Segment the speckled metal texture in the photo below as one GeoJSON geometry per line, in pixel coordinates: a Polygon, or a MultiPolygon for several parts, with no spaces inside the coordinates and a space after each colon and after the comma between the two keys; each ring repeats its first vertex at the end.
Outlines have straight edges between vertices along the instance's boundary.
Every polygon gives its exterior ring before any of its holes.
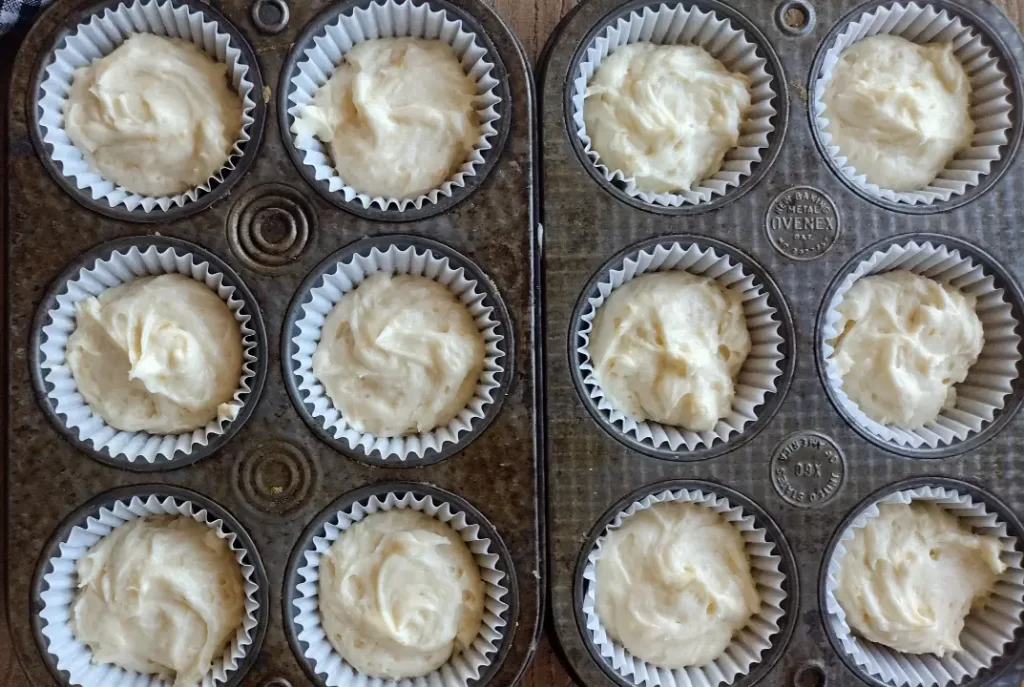
{"type": "MultiPolygon", "coordinates": [[[[875,204],[855,192],[830,169],[814,141],[808,98],[816,55],[846,16],[882,5],[858,1],[695,0],[684,3],[742,19],[757,29],[782,70],[777,89],[788,107],[777,106],[778,156],[761,163],[747,192],[679,217],[625,202],[597,182],[574,146],[575,130],[566,123],[566,90],[571,87],[580,48],[600,23],[651,3],[586,0],[564,20],[544,51],[540,89],[542,196],[545,244],[545,290],[549,553],[552,614],[557,636],[570,665],[582,683],[594,687],[627,684],[593,652],[577,608],[581,594],[580,557],[614,506],[660,482],[701,479],[733,489],[759,505],[785,538],[796,558],[795,627],[791,637],[777,635],[780,651],[770,650],[768,663],[733,684],[853,687],[866,682],[842,659],[827,634],[820,614],[819,573],[829,542],[853,509],[867,496],[904,478],[953,477],[988,492],[1016,513],[1024,508],[1024,414],[1015,413],[1024,385],[1018,375],[1000,426],[987,441],[968,442],[956,454],[934,459],[904,456],[866,440],[844,420],[830,401],[816,366],[816,317],[826,293],[843,266],[871,244],[889,237],[928,233],[960,238],[994,256],[1005,269],[1009,287],[1024,278],[1024,245],[1018,235],[1024,219],[1024,172],[1017,150],[1020,98],[1013,96],[1017,127],[991,182],[967,199],[924,214],[875,204]],[[639,452],[614,437],[593,418],[574,383],[575,343],[571,338],[577,301],[609,258],[645,241],[679,233],[720,240],[751,256],[777,285],[792,315],[795,331],[795,373],[774,417],[730,451],[700,461],[668,460],[639,452]],[[770,219],[794,217],[810,204],[822,209],[819,233],[794,232],[770,219]],[[778,23],[797,4],[813,22],[807,31],[785,29],[778,23]],[[772,480],[772,455],[780,472],[772,480]]],[[[986,0],[936,4],[969,14],[1014,71],[1024,59],[1024,43],[1011,22],[986,0]]],[[[1024,646],[1019,637],[993,669],[982,673],[972,684],[1019,685],[1024,674],[1024,646]]],[[[1015,70],[1010,84],[1016,89],[1021,80],[1015,70]]]]}
{"type": "Polygon", "coordinates": [[[263,647],[239,683],[249,687],[310,682],[286,637],[283,588],[288,560],[308,523],[330,503],[356,490],[396,481],[434,485],[466,499],[495,530],[509,554],[518,594],[517,613],[509,622],[510,643],[486,684],[512,685],[525,668],[540,630],[543,558],[541,431],[535,366],[538,278],[534,205],[533,81],[520,44],[495,14],[477,0],[445,0],[474,18],[498,52],[508,81],[510,130],[493,169],[472,193],[434,217],[399,223],[363,219],[331,204],[304,180],[282,145],[276,88],[291,45],[328,2],[291,3],[288,26],[280,33],[264,34],[253,24],[251,2],[235,0],[213,3],[254,49],[265,85],[266,123],[250,169],[228,192],[198,213],[152,226],[87,210],[59,186],[45,168],[30,137],[32,98],[38,60],[68,19],[90,3],[58,0],[37,22],[24,41],[13,72],[8,111],[6,177],[9,197],[4,225],[7,254],[6,276],[9,402],[4,410],[7,486],[7,618],[17,655],[32,685],[52,685],[56,682],[32,629],[37,604],[33,576],[55,532],[70,514],[107,489],[157,483],[191,489],[223,507],[249,532],[266,570],[269,618],[263,647]],[[145,473],[110,467],[90,458],[66,441],[47,418],[32,385],[30,366],[33,316],[55,278],[79,257],[104,242],[142,234],[169,236],[195,242],[227,263],[250,289],[261,310],[267,334],[267,380],[252,416],[224,446],[191,466],[145,473]],[[285,390],[280,355],[285,311],[303,280],[325,257],[358,239],[403,234],[439,241],[471,260],[489,277],[508,310],[516,364],[498,415],[465,449],[428,467],[384,468],[349,459],[320,440],[303,421],[285,390]]]}

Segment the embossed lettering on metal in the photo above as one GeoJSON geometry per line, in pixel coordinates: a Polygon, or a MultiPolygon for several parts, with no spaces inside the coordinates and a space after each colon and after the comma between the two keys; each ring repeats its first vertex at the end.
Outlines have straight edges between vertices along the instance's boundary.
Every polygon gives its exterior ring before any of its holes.
{"type": "Polygon", "coordinates": [[[765,220],[765,228],[769,239],[777,251],[793,260],[811,260],[822,256],[833,246],[840,232],[841,224],[837,208],[833,200],[821,190],[807,186],[796,186],[783,191],[770,203],[765,220]]]}
{"type": "Polygon", "coordinates": [[[846,468],[845,459],[839,447],[826,435],[813,431],[801,431],[786,437],[776,448],[771,457],[770,470],[773,487],[782,498],[791,504],[802,507],[817,507],[829,502],[838,494],[845,480],[846,468]]]}

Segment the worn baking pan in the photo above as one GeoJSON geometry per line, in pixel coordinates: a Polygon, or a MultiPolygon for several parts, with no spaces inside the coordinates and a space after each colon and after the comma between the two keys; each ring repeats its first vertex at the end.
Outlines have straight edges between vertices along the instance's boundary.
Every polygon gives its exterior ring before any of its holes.
{"type": "MultiPolygon", "coordinates": [[[[960,21],[988,48],[990,64],[1000,70],[1001,130],[988,171],[966,187],[924,200],[886,197],[848,176],[818,132],[815,85],[828,63],[828,52],[853,23],[910,3],[839,1],[688,0],[684,2],[587,0],[566,17],[546,47],[541,82],[541,159],[545,252],[550,584],[555,630],[573,671],[584,685],[631,685],[669,677],[616,651],[594,619],[587,561],[596,541],[620,513],[654,498],[692,498],[695,491],[717,495],[747,513],[764,532],[781,575],[781,595],[768,596],[777,607],[769,639],[750,662],[723,676],[728,685],[895,685],[848,651],[827,602],[828,562],[841,532],[862,509],[894,491],[951,490],[998,515],[1010,534],[1006,556],[1019,558],[1022,534],[1016,515],[1024,506],[1024,486],[1019,341],[1024,249],[1017,238],[1024,215],[1024,174],[1018,154],[1021,122],[1020,76],[1024,46],[1012,22],[985,0],[917,2],[918,9],[960,21]],[[855,417],[829,382],[825,329],[831,303],[849,275],[871,256],[905,248],[912,242],[972,263],[1001,291],[1001,312],[1010,318],[1001,406],[974,429],[914,438],[882,436],[855,417]],[[739,267],[759,294],[745,309],[749,320],[755,303],[774,324],[763,341],[770,344],[769,381],[753,398],[748,412],[714,438],[635,424],[610,410],[589,375],[588,320],[611,286],[634,272],[689,264],[682,254],[712,256],[694,267],[726,281],[739,267]],[[625,181],[594,163],[576,108],[594,64],[618,41],[663,40],[668,35],[725,48],[737,33],[754,47],[764,125],[753,139],[754,161],[698,203],[641,197],[625,181]],[[682,28],[673,12],[684,12],[703,29],[682,28]]],[[[1024,673],[1019,627],[987,668],[953,675],[953,683],[1018,685],[1024,673]]],[[[675,685],[721,682],[706,670],[674,671],[675,685]]],[[[929,684],[943,670],[930,663],[906,684],[929,684]]],[[[726,57],[739,70],[750,65],[739,50],[726,57]]]]}
{"type": "MultiPolygon", "coordinates": [[[[489,543],[503,586],[500,635],[473,684],[512,685],[525,668],[541,627],[544,525],[541,419],[536,365],[539,276],[535,209],[533,84],[530,70],[517,39],[492,11],[476,0],[431,0],[429,10],[475,34],[491,61],[500,118],[481,161],[461,186],[406,212],[352,201],[322,184],[289,141],[291,80],[313,39],[340,15],[367,10],[370,0],[340,3],[214,2],[172,0],[171,8],[214,22],[247,67],[247,137],[233,158],[233,168],[191,199],[161,207],[96,193],[57,160],[43,89],[54,54],[82,23],[105,10],[119,11],[119,2],[57,2],[41,16],[24,41],[14,66],[7,108],[7,213],[4,217],[8,402],[3,414],[7,505],[7,617],[18,659],[33,685],[68,684],[69,673],[57,667],[42,611],[54,600],[46,595],[58,544],[89,516],[137,494],[188,501],[190,495],[224,515],[227,529],[237,528],[258,589],[259,609],[246,656],[228,675],[226,684],[283,686],[325,681],[303,654],[307,645],[298,638],[295,568],[307,527],[378,493],[425,494],[463,511],[489,543]],[[389,248],[433,253],[476,284],[494,316],[503,357],[485,417],[452,442],[402,460],[343,440],[327,430],[297,388],[289,309],[301,308],[318,266],[389,248]],[[191,255],[242,299],[251,333],[246,339],[250,375],[240,414],[207,442],[161,454],[136,445],[116,447],[83,433],[55,398],[49,345],[60,338],[56,329],[44,331],[70,280],[120,251],[130,262],[132,248],[191,255]]],[[[170,271],[167,263],[146,270],[170,271]]]]}

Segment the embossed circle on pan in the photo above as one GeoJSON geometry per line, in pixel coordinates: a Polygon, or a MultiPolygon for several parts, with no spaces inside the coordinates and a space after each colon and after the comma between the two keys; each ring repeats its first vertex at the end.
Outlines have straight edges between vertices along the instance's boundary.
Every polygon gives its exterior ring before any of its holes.
{"type": "Polygon", "coordinates": [[[1018,30],[994,4],[971,3],[971,7],[957,0],[929,0],[915,3],[899,0],[873,0],[856,8],[837,22],[819,47],[809,73],[807,111],[815,144],[824,161],[836,176],[852,191],[866,200],[886,209],[907,214],[931,214],[945,212],[972,202],[994,187],[1011,166],[1019,148],[1024,128],[1021,95],[1024,89],[1018,64],[1013,55],[1024,49],[1018,30]],[[1001,145],[999,158],[986,174],[981,175],[979,183],[969,186],[963,194],[954,193],[948,201],[937,200],[929,204],[912,204],[885,199],[862,188],[851,180],[837,165],[829,153],[817,120],[814,94],[827,54],[842,33],[863,15],[888,7],[915,4],[920,7],[932,7],[960,20],[975,32],[994,53],[1000,69],[1005,74],[1010,92],[1007,97],[1011,106],[1009,130],[1006,143],[1001,145]],[[1013,41],[1012,49],[1005,41],[1013,41]]]}
{"type": "MultiPolygon", "coordinates": [[[[628,448],[653,457],[676,461],[692,461],[708,459],[736,449],[749,441],[765,428],[778,411],[790,387],[796,366],[795,332],[789,308],[777,285],[766,270],[749,255],[730,245],[714,239],[688,235],[669,235],[646,240],[622,250],[600,267],[583,290],[573,311],[568,338],[568,354],[573,382],[580,399],[599,426],[628,448]],[[704,436],[718,433],[724,421],[720,420],[713,432],[701,433],[699,443],[692,449],[685,442],[672,449],[668,432],[673,431],[681,435],[695,433],[653,422],[637,423],[615,409],[598,407],[605,399],[591,373],[582,369],[590,363],[590,355],[581,350],[589,345],[590,322],[584,320],[592,310],[591,299],[606,299],[602,294],[613,272],[621,272],[626,265],[636,265],[640,254],[659,255],[667,248],[675,245],[704,252],[704,256],[688,269],[680,270],[690,272],[698,266],[709,270],[704,276],[723,279],[741,269],[745,277],[731,282],[730,286],[745,285],[746,305],[753,307],[763,300],[767,307],[757,315],[762,321],[767,343],[774,347],[774,351],[764,359],[778,370],[772,370],[774,390],[764,392],[763,402],[752,404],[754,418],[742,417],[742,431],[729,427],[726,439],[704,436]],[[650,426],[652,436],[641,438],[638,432],[642,424],[650,426]],[[776,325],[776,332],[770,332],[770,325],[776,325]]],[[[738,379],[743,376],[753,358],[749,356],[738,379]]],[[[653,274],[663,270],[659,267],[642,273],[653,274]]]]}
{"type": "Polygon", "coordinates": [[[39,404],[55,428],[72,446],[92,458],[109,466],[136,472],[150,472],[170,470],[192,464],[211,455],[226,445],[248,420],[260,398],[266,378],[268,353],[266,333],[259,306],[251,291],[229,265],[212,253],[196,244],[178,238],[157,236],[140,236],[119,239],[105,243],[83,254],[67,267],[51,285],[36,311],[30,344],[30,369],[33,384],[39,404]],[[57,412],[55,403],[48,395],[52,387],[46,380],[46,372],[42,366],[43,357],[41,347],[46,340],[43,330],[50,318],[49,313],[58,305],[58,297],[66,293],[68,280],[75,279],[82,270],[119,252],[128,251],[134,247],[142,251],[152,247],[162,250],[170,249],[183,254],[191,254],[209,264],[213,270],[223,276],[225,285],[233,288],[236,296],[243,302],[246,313],[250,318],[249,325],[255,334],[254,354],[256,358],[250,388],[236,417],[227,424],[221,433],[212,436],[205,445],[194,445],[191,451],[183,455],[177,450],[173,458],[158,457],[153,463],[143,459],[128,461],[120,454],[116,457],[80,439],[77,432],[68,426],[57,412]]]}
{"type": "MultiPolygon", "coordinates": [[[[779,527],[759,505],[736,490],[711,482],[699,480],[670,480],[645,486],[625,496],[605,511],[588,533],[577,558],[573,575],[573,607],[577,628],[591,658],[603,671],[607,677],[620,687],[637,687],[635,683],[626,678],[604,657],[592,638],[584,608],[584,598],[587,593],[588,580],[584,576],[591,552],[618,516],[645,499],[665,492],[696,491],[726,500],[730,506],[741,508],[745,516],[752,517],[756,528],[764,530],[767,542],[774,545],[772,554],[779,557],[778,570],[783,575],[782,588],[786,597],[781,603],[782,615],[778,630],[771,638],[771,645],[751,667],[748,672],[729,683],[728,687],[754,687],[769,673],[785,652],[798,620],[800,589],[796,560],[786,538],[779,527]]],[[[692,684],[702,684],[702,680],[693,680],[692,684]]]]}
{"type": "Polygon", "coordinates": [[[317,480],[316,467],[302,448],[285,440],[274,438],[255,439],[242,446],[233,455],[237,484],[248,505],[260,512],[273,516],[287,516],[302,508],[307,502],[317,480]]]}
{"type": "Polygon", "coordinates": [[[482,151],[483,163],[476,166],[474,173],[466,177],[464,186],[453,188],[450,196],[441,194],[435,202],[424,202],[419,209],[411,206],[404,210],[395,209],[391,203],[385,211],[372,202],[367,208],[356,198],[347,202],[342,192],[330,190],[327,180],[317,178],[314,168],[305,162],[304,153],[296,147],[291,128],[294,117],[288,111],[293,107],[289,97],[293,89],[291,83],[297,72],[299,63],[305,60],[305,51],[317,41],[317,37],[325,34],[328,26],[334,23],[343,15],[352,13],[356,9],[368,7],[380,0],[343,0],[326,8],[318,14],[295,40],[281,71],[278,93],[278,116],[284,146],[303,179],[327,201],[342,209],[365,219],[380,221],[402,222],[419,220],[446,212],[473,194],[484,182],[496,164],[504,149],[512,123],[511,93],[506,68],[492,40],[484,30],[480,22],[464,9],[444,0],[425,0],[427,6],[461,22],[466,31],[475,35],[481,46],[486,52],[486,60],[494,65],[492,73],[498,84],[493,90],[500,99],[498,106],[497,133],[490,137],[491,147],[482,151]]]}
{"type": "Polygon", "coordinates": [[[45,95],[42,88],[51,59],[55,51],[64,45],[69,34],[91,17],[124,4],[124,0],[104,0],[71,13],[55,33],[48,49],[41,52],[27,108],[29,116],[29,133],[43,165],[57,184],[69,195],[86,208],[115,219],[141,223],[167,223],[201,212],[225,196],[247,173],[255,159],[262,140],[267,108],[262,96],[263,82],[255,52],[243,35],[227,18],[210,5],[200,0],[169,0],[174,7],[184,6],[205,16],[217,24],[219,30],[229,35],[232,45],[241,51],[241,60],[248,68],[245,78],[253,84],[253,121],[249,128],[249,140],[241,144],[242,156],[233,159],[234,166],[221,183],[214,183],[209,192],[201,192],[195,200],[161,210],[157,207],[148,213],[139,208],[131,210],[120,204],[112,206],[103,198],[94,200],[88,188],[79,188],[73,177],[65,176],[59,163],[51,157],[52,148],[43,141],[45,135],[40,120],[42,112],[39,102],[45,95]]]}
{"type": "Polygon", "coordinates": [[[718,0],[696,0],[684,3],[667,4],[662,0],[634,0],[617,8],[599,20],[580,42],[570,62],[564,89],[563,115],[568,137],[581,165],[599,186],[620,201],[639,209],[665,215],[693,215],[715,210],[741,197],[757,185],[774,163],[785,139],[789,118],[789,100],[785,95],[785,76],[780,59],[763,33],[739,11],[718,0]],[[587,61],[588,49],[596,44],[606,30],[633,14],[672,8],[676,4],[713,14],[739,30],[756,47],[759,56],[766,61],[765,70],[769,76],[774,96],[768,101],[775,113],[769,118],[773,129],[768,135],[768,145],[760,151],[760,160],[754,163],[749,174],[742,174],[738,184],[729,184],[723,193],[713,193],[711,200],[674,206],[645,201],[627,192],[625,180],[608,180],[605,174],[591,158],[579,134],[574,120],[576,109],[574,102],[575,82],[580,75],[581,65],[587,61]]]}
{"type": "MultiPolygon", "coordinates": [[[[358,506],[364,507],[375,497],[383,500],[389,493],[401,497],[410,494],[417,499],[430,498],[437,504],[449,503],[453,511],[464,513],[468,527],[478,529],[477,538],[490,540],[488,551],[496,560],[493,567],[504,575],[498,583],[509,592],[500,599],[508,607],[501,615],[505,622],[497,649],[477,679],[467,682],[472,687],[487,685],[498,672],[512,645],[520,611],[520,595],[515,568],[510,552],[492,523],[475,507],[463,497],[435,486],[420,482],[396,481],[380,483],[356,489],[341,496],[313,518],[300,536],[290,555],[285,569],[282,602],[285,632],[295,657],[315,686],[327,687],[327,683],[305,655],[308,642],[300,637],[302,629],[297,622],[298,612],[295,603],[300,597],[298,587],[306,581],[298,572],[307,564],[307,552],[314,548],[314,538],[325,537],[327,525],[337,521],[339,513],[353,510],[358,506]]],[[[444,680],[446,686],[463,684],[460,676],[453,681],[444,680]]]]}
{"type": "MultiPolygon", "coordinates": [[[[827,589],[830,565],[840,541],[851,526],[872,505],[897,493],[927,488],[941,489],[968,497],[976,504],[982,504],[989,514],[993,514],[1006,528],[1007,534],[1016,539],[1018,556],[1024,543],[1024,527],[1012,509],[989,491],[981,487],[961,480],[943,477],[914,477],[891,484],[871,494],[858,503],[843,520],[832,535],[824,552],[817,579],[818,606],[822,613],[822,622],[831,647],[843,662],[860,680],[873,687],[894,687],[894,683],[881,679],[858,664],[844,647],[838,636],[834,625],[835,615],[829,608],[827,589]]],[[[1022,637],[1018,629],[1012,643],[1005,646],[1002,656],[998,657],[989,668],[982,669],[976,677],[958,682],[948,682],[946,687],[980,687],[994,684],[1018,662],[1022,637]]],[[[921,665],[933,671],[940,664],[934,654],[923,654],[918,656],[921,665]]],[[[911,683],[903,682],[904,687],[911,683]]]]}
{"type": "Polygon", "coordinates": [[[289,6],[285,0],[257,0],[252,4],[251,19],[258,30],[265,34],[272,35],[280,33],[286,28],[290,18],[289,6]]]}
{"type": "Polygon", "coordinates": [[[272,273],[287,267],[300,257],[317,229],[317,214],[312,204],[298,190],[283,184],[271,183],[252,188],[240,197],[232,208],[227,221],[229,243],[235,255],[249,267],[258,271],[272,273]]]}
{"type": "MultiPolygon", "coordinates": [[[[860,436],[884,450],[909,458],[945,458],[974,450],[999,433],[1017,413],[1024,400],[1024,378],[1021,374],[1024,359],[1018,359],[1010,392],[1004,397],[1002,409],[994,409],[992,420],[984,423],[979,431],[971,430],[964,439],[942,440],[934,447],[927,446],[917,447],[886,439],[871,431],[849,411],[828,374],[828,361],[823,350],[826,322],[832,301],[843,286],[843,282],[867,260],[878,253],[914,242],[920,245],[928,243],[958,252],[962,258],[969,259],[982,269],[985,276],[996,289],[1001,289],[1010,314],[1017,324],[1013,332],[1019,337],[1023,334],[1021,326],[1024,321],[1024,295],[1014,278],[992,255],[961,239],[938,234],[918,233],[884,239],[866,247],[845,264],[832,280],[826,290],[816,317],[814,347],[817,371],[827,396],[840,415],[860,436]]],[[[883,273],[889,269],[884,268],[878,272],[883,273]]],[[[891,269],[903,266],[898,264],[891,269]]]]}
{"type": "Polygon", "coordinates": [[[224,530],[235,535],[237,545],[247,553],[245,563],[253,567],[252,579],[258,588],[255,593],[257,625],[252,631],[252,641],[237,668],[230,673],[227,680],[217,682],[216,687],[238,687],[256,661],[266,634],[270,614],[269,584],[264,566],[258,550],[250,536],[240,523],[226,508],[215,501],[194,491],[180,487],[160,484],[119,487],[98,495],[79,507],[63,521],[44,548],[31,582],[32,606],[34,610],[31,619],[32,631],[44,662],[58,685],[70,687],[68,673],[58,669],[55,658],[48,651],[48,639],[42,634],[43,624],[39,612],[45,605],[41,597],[46,585],[44,576],[52,572],[51,559],[59,556],[62,543],[66,542],[73,529],[85,525],[87,520],[99,518],[100,509],[110,509],[117,501],[129,501],[134,497],[145,499],[153,495],[161,499],[169,497],[181,502],[187,501],[208,512],[207,520],[215,519],[222,521],[224,530]]]}
{"type": "Polygon", "coordinates": [[[487,429],[500,412],[515,370],[515,343],[512,323],[504,302],[494,282],[470,259],[439,241],[408,235],[386,235],[359,240],[330,255],[313,270],[300,286],[286,312],[281,343],[281,357],[285,386],[298,413],[316,435],[334,449],[355,460],[383,467],[415,467],[429,465],[445,459],[464,449],[487,429]],[[299,323],[306,315],[305,306],[312,301],[312,291],[325,285],[325,276],[337,272],[338,265],[371,255],[373,251],[387,252],[391,247],[402,251],[412,248],[446,260],[453,270],[463,270],[466,278],[476,283],[475,289],[483,293],[482,306],[492,309],[489,317],[495,321],[494,334],[499,337],[497,362],[499,369],[493,374],[497,385],[490,392],[490,399],[484,407],[482,417],[476,417],[471,421],[469,429],[459,434],[455,441],[445,441],[439,449],[428,446],[403,458],[395,457],[394,453],[383,454],[375,441],[373,446],[350,442],[343,436],[338,437],[326,427],[323,415],[315,416],[313,412],[319,412],[308,399],[308,391],[301,390],[300,365],[294,358],[300,351],[294,339],[301,334],[299,323]]]}

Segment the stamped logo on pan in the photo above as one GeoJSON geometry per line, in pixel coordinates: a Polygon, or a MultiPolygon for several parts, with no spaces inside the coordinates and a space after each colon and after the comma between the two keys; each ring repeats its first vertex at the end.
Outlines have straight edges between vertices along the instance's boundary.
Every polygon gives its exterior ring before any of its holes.
{"type": "Polygon", "coordinates": [[[765,220],[766,233],[775,249],[784,255],[795,260],[812,260],[825,254],[836,241],[840,230],[840,219],[835,203],[823,192],[810,186],[796,186],[783,191],[770,203],[765,220]]]}
{"type": "Polygon", "coordinates": [[[809,508],[820,506],[832,500],[839,492],[844,482],[846,469],[845,458],[836,444],[826,435],[812,431],[801,431],[786,437],[776,448],[771,457],[770,468],[772,484],[779,495],[788,502],[796,506],[809,508]]]}

